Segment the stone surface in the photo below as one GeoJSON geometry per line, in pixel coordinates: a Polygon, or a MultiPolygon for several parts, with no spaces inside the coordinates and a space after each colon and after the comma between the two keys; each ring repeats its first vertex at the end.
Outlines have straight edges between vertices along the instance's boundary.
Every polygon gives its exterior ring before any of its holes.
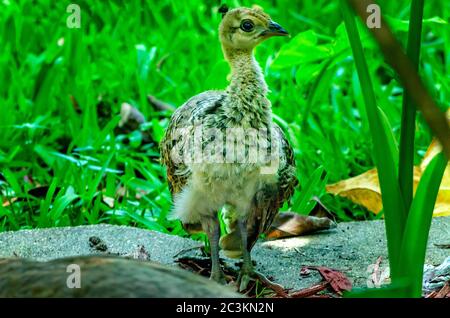
{"type": "MultiPolygon", "coordinates": [[[[369,274],[367,270],[370,265],[375,263],[380,255],[383,259],[380,267],[387,268],[387,253],[383,220],[359,222],[340,223],[337,228],[312,235],[266,242],[258,242],[252,252],[258,270],[287,288],[298,289],[311,286],[322,279],[314,270],[306,277],[299,276],[302,265],[325,266],[342,271],[350,278],[355,286],[365,287],[369,274]]],[[[174,261],[178,254],[185,256],[198,254],[198,249],[191,249],[202,244],[201,243],[184,238],[136,228],[101,224],[86,226],[17,231],[0,233],[0,257],[23,257],[41,261],[70,256],[104,253],[90,246],[89,238],[95,236],[105,243],[109,253],[124,255],[133,255],[141,244],[149,254],[151,260],[162,263],[176,266],[174,261]]],[[[450,254],[450,250],[439,248],[434,244],[450,244],[450,217],[433,218],[426,259],[426,264],[439,265],[450,254]]],[[[238,260],[226,259],[230,265],[235,265],[238,260]]]]}
{"type": "MultiPolygon", "coordinates": [[[[325,266],[342,271],[350,278],[354,286],[366,288],[369,275],[368,269],[371,264],[375,264],[378,257],[382,257],[381,267],[383,271],[388,265],[388,256],[385,235],[384,221],[367,221],[361,222],[340,223],[336,229],[313,235],[261,243],[255,248],[253,253],[263,273],[273,277],[282,285],[292,287],[296,289],[310,286],[322,279],[316,272],[304,278],[299,275],[300,268],[304,265],[315,266],[325,266]]],[[[434,265],[441,264],[450,253],[449,249],[438,248],[435,244],[446,244],[450,242],[450,218],[444,217],[433,219],[425,263],[434,265]]]]}
{"type": "Polygon", "coordinates": [[[86,226],[51,228],[47,229],[25,230],[0,233],[0,257],[8,257],[15,256],[42,261],[64,257],[80,255],[99,254],[103,253],[95,249],[90,246],[89,239],[94,236],[99,238],[106,244],[108,253],[123,255],[130,255],[136,252],[141,244],[148,251],[151,260],[165,264],[173,264],[173,258],[179,251],[200,245],[200,243],[189,239],[185,239],[180,237],[142,229],[124,226],[118,226],[103,224],[86,226]]]}

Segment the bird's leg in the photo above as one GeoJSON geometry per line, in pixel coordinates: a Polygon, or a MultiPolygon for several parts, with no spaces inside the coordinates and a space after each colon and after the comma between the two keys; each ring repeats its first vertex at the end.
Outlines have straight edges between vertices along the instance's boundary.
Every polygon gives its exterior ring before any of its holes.
{"type": "Polygon", "coordinates": [[[243,262],[239,276],[238,281],[239,291],[241,292],[247,289],[248,285],[251,280],[260,280],[263,284],[268,286],[277,292],[282,292],[285,290],[282,286],[272,282],[268,279],[261,273],[255,270],[251,258],[251,252],[248,243],[247,222],[242,220],[238,220],[239,231],[241,235],[243,262]]]}
{"type": "Polygon", "coordinates": [[[211,263],[212,265],[211,270],[211,274],[210,279],[222,284],[226,284],[225,276],[220,265],[219,254],[220,225],[217,217],[215,218],[210,218],[202,222],[202,226],[208,237],[210,245],[211,255],[211,263]]]}
{"type": "Polygon", "coordinates": [[[238,219],[238,226],[241,237],[241,242],[242,246],[243,264],[239,276],[238,281],[239,287],[239,291],[242,291],[246,289],[250,281],[252,276],[254,276],[254,271],[249,248],[247,240],[248,236],[247,229],[247,221],[238,219]]]}

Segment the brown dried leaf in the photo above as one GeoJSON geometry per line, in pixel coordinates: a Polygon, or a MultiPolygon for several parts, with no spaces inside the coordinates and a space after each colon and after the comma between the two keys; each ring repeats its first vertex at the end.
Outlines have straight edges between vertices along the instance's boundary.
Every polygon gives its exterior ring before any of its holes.
{"type": "Polygon", "coordinates": [[[138,109],[127,103],[122,103],[120,113],[121,119],[118,125],[121,129],[132,131],[138,129],[140,124],[145,123],[145,119],[141,112],[138,109]]]}
{"type": "Polygon", "coordinates": [[[342,291],[349,291],[352,289],[352,285],[348,278],[341,272],[322,266],[307,266],[308,270],[309,269],[317,270],[325,280],[329,283],[332,288],[337,294],[342,295],[342,291]]]}
{"type": "Polygon", "coordinates": [[[434,291],[424,297],[426,298],[450,298],[450,283],[449,281],[445,283],[445,285],[438,291],[434,291]]]}
{"type": "Polygon", "coordinates": [[[382,256],[379,256],[376,261],[374,266],[372,276],[371,274],[371,279],[375,286],[381,286],[381,276],[382,278],[381,267],[380,267],[382,260],[382,256]]]}
{"type": "Polygon", "coordinates": [[[308,214],[311,216],[320,217],[326,217],[335,221],[335,218],[333,214],[321,201],[317,196],[313,196],[312,200],[317,202],[314,207],[312,211],[308,214]]]}
{"type": "Polygon", "coordinates": [[[333,221],[328,218],[324,217],[319,218],[319,217],[301,215],[293,212],[284,212],[277,214],[267,234],[267,239],[277,239],[285,237],[304,235],[310,233],[321,230],[329,229],[337,226],[333,221]]]}
{"type": "Polygon", "coordinates": [[[435,298],[450,298],[450,282],[447,282],[437,294],[435,298]]]}

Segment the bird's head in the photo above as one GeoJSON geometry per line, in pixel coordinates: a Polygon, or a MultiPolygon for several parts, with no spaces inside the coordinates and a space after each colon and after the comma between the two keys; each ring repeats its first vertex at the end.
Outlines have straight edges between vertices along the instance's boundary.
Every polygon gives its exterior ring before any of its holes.
{"type": "Polygon", "coordinates": [[[265,40],[274,36],[285,36],[289,35],[287,31],[277,23],[272,20],[270,16],[258,7],[248,8],[242,7],[229,10],[225,7],[221,7],[219,11],[223,14],[223,18],[219,28],[219,35],[223,46],[228,48],[250,50],[252,49],[265,40]]]}

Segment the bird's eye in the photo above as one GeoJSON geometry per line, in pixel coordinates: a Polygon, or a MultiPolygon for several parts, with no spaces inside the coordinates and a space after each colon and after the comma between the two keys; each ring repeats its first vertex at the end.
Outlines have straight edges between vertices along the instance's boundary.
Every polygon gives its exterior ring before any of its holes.
{"type": "Polygon", "coordinates": [[[254,23],[250,20],[243,20],[240,27],[243,31],[247,32],[251,32],[254,28],[254,23]]]}

